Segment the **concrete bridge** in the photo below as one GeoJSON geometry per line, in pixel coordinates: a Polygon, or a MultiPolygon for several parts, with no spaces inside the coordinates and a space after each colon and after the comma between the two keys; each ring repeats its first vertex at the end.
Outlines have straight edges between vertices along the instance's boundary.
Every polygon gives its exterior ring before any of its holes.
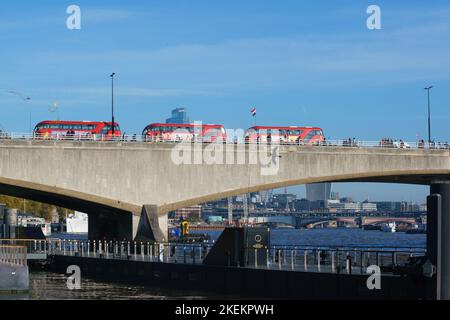
{"type": "Polygon", "coordinates": [[[349,225],[358,225],[358,217],[334,217],[330,216],[314,217],[298,217],[294,215],[278,215],[276,216],[269,216],[253,217],[249,217],[248,222],[253,225],[264,224],[276,224],[289,225],[299,229],[302,228],[313,228],[317,226],[331,223],[335,223],[349,225]]]}
{"type": "Polygon", "coordinates": [[[389,223],[394,222],[407,224],[412,225],[416,224],[417,222],[415,218],[397,217],[399,218],[388,217],[390,218],[384,217],[365,217],[363,218],[362,219],[362,225],[373,225],[385,223],[389,223]]]}
{"type": "Polygon", "coordinates": [[[353,225],[357,226],[359,222],[359,218],[355,217],[329,217],[323,216],[325,217],[309,218],[296,218],[297,228],[307,228],[309,229],[314,228],[318,226],[323,225],[335,223],[337,225],[335,226],[344,225],[353,225]]]}
{"type": "Polygon", "coordinates": [[[408,224],[413,226],[416,222],[416,218],[400,217],[337,217],[318,217],[316,218],[296,218],[296,227],[301,228],[313,228],[318,226],[332,223],[336,223],[337,226],[342,225],[352,225],[356,226],[375,225],[386,223],[394,222],[408,224]]]}
{"type": "Polygon", "coordinates": [[[253,217],[249,217],[248,220],[249,223],[254,225],[265,224],[278,224],[289,225],[295,227],[297,226],[295,217],[291,215],[280,215],[276,216],[265,216],[253,217]]]}
{"type": "Polygon", "coordinates": [[[130,239],[141,236],[162,238],[167,235],[167,213],[172,210],[221,198],[269,189],[318,182],[384,182],[422,184],[427,185],[450,180],[450,150],[399,149],[372,147],[305,146],[225,144],[192,144],[73,141],[46,141],[26,140],[0,140],[0,193],[40,201],[86,212],[89,216],[90,238],[130,239]]]}

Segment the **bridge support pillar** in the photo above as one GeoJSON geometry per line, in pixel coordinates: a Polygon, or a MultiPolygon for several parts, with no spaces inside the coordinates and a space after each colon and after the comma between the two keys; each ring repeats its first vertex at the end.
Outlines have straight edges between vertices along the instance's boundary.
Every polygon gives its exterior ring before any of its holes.
{"type": "Polygon", "coordinates": [[[136,241],[151,241],[164,242],[168,240],[168,214],[165,212],[161,212],[157,205],[144,205],[142,211],[136,236],[136,241]]]}
{"type": "Polygon", "coordinates": [[[436,299],[441,300],[450,300],[450,183],[437,183],[431,185],[430,192],[427,203],[428,207],[427,226],[427,256],[430,261],[436,268],[436,299]]]}

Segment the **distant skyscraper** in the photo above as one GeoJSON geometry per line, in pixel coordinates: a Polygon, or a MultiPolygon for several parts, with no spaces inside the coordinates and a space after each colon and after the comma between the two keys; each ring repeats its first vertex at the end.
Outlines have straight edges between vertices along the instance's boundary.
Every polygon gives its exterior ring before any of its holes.
{"type": "Polygon", "coordinates": [[[310,184],[306,185],[306,195],[307,199],[311,202],[320,201],[326,201],[331,199],[331,194],[332,184],[330,183],[319,183],[315,184],[310,184]]]}
{"type": "Polygon", "coordinates": [[[187,115],[187,112],[185,108],[179,108],[172,110],[172,117],[166,120],[166,123],[171,124],[186,124],[190,123],[190,121],[187,115]]]}
{"type": "Polygon", "coordinates": [[[340,197],[339,192],[331,192],[331,195],[330,200],[340,200],[340,197]]]}
{"type": "Polygon", "coordinates": [[[263,191],[260,191],[259,193],[260,197],[260,201],[265,204],[266,204],[270,201],[271,191],[273,190],[267,190],[263,191]]]}

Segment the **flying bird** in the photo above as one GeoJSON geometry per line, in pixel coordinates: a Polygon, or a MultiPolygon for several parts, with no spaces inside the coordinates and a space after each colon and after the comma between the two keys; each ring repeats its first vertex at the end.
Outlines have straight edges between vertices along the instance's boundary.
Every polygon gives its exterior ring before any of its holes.
{"type": "Polygon", "coordinates": [[[24,101],[30,101],[31,99],[31,98],[27,96],[23,96],[21,93],[14,91],[8,91],[8,93],[15,95],[19,97],[24,101]]]}

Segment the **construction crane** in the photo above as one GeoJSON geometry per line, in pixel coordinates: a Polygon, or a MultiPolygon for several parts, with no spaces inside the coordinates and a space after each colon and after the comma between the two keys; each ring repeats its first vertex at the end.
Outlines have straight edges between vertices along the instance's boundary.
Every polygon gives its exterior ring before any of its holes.
{"type": "Polygon", "coordinates": [[[243,222],[245,226],[248,222],[249,211],[248,204],[248,194],[245,194],[243,197],[243,222]]]}
{"type": "Polygon", "coordinates": [[[233,201],[232,197],[228,197],[228,225],[230,225],[230,227],[233,223],[233,201]]]}

